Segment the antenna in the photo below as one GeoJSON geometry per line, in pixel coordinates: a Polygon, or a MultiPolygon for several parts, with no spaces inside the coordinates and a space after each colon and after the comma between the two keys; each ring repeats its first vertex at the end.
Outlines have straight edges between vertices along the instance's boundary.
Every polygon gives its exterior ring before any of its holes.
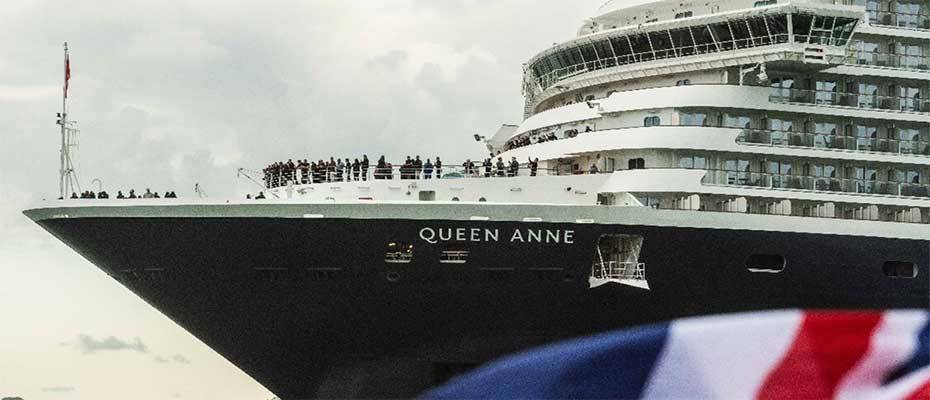
{"type": "Polygon", "coordinates": [[[80,191],[80,186],[72,160],[72,148],[77,147],[77,138],[80,132],[74,127],[77,121],[69,121],[67,111],[67,103],[70,75],[71,75],[68,44],[64,42],[64,79],[62,105],[62,111],[57,114],[58,118],[57,123],[61,128],[60,169],[60,182],[59,180],[60,199],[66,198],[70,192],[80,191]]]}

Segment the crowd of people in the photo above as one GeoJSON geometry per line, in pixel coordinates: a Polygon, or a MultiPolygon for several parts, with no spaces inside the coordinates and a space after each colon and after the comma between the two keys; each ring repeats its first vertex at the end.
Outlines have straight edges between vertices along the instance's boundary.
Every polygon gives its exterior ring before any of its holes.
{"type": "MultiPolygon", "coordinates": [[[[329,161],[319,160],[311,163],[306,159],[291,160],[273,163],[262,170],[265,187],[270,189],[285,186],[289,184],[304,184],[376,180],[388,180],[398,178],[403,180],[414,179],[440,179],[450,171],[444,169],[444,165],[440,157],[422,159],[419,155],[414,157],[407,156],[400,167],[388,162],[382,154],[373,167],[366,154],[361,159],[355,158],[354,160],[330,157],[329,161]]],[[[522,165],[514,158],[506,164],[500,156],[495,163],[493,153],[490,158],[486,158],[480,165],[468,159],[462,165],[462,173],[467,176],[479,177],[506,176],[517,176],[522,165]]],[[[530,172],[530,176],[536,176],[538,168],[538,158],[529,160],[526,167],[530,172]]]]}
{"type": "MultiPolygon", "coordinates": [[[[124,195],[120,189],[117,194],[116,199],[137,199],[178,198],[174,191],[166,191],[163,197],[147,188],[145,192],[137,195],[134,189],[129,190],[128,195],[124,195]]],[[[72,199],[109,199],[110,195],[105,191],[101,190],[98,194],[92,191],[85,191],[80,194],[80,196],[75,192],[69,197],[72,199]]]]}

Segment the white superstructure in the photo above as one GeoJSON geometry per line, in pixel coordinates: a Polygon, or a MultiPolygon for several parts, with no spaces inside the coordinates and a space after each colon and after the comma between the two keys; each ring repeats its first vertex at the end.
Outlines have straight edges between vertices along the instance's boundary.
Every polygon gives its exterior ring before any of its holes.
{"type": "Polygon", "coordinates": [[[542,51],[525,65],[525,120],[518,126],[505,126],[485,142],[506,164],[514,158],[523,164],[517,177],[494,178],[496,165],[487,180],[480,159],[472,174],[459,167],[444,166],[444,179],[426,179],[418,169],[413,179],[399,179],[402,173],[395,168],[388,179],[356,180],[309,184],[297,174],[293,182],[272,190],[273,197],[312,201],[434,201],[645,206],[668,209],[914,223],[930,223],[930,102],[925,98],[930,91],[930,4],[922,0],[774,0],[662,1],[628,7],[618,0],[603,5],[599,15],[585,22],[575,38],[542,51]],[[539,158],[539,176],[530,177],[527,160],[539,158]]]}

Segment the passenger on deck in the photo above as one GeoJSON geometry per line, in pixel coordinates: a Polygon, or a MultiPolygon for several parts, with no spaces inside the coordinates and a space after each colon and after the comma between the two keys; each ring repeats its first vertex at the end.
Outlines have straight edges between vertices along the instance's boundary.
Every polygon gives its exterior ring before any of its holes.
{"type": "Polygon", "coordinates": [[[599,169],[596,164],[592,164],[589,170],[589,173],[592,174],[597,174],[599,173],[599,169]]]}
{"type": "Polygon", "coordinates": [[[502,157],[498,157],[497,159],[496,166],[496,176],[501,177],[505,176],[505,165],[502,159],[502,157]]]}
{"type": "Polygon", "coordinates": [[[352,164],[352,172],[353,180],[355,181],[359,181],[359,179],[361,172],[361,165],[360,161],[356,158],[355,158],[352,164]]]}
{"type": "Polygon", "coordinates": [[[442,163],[439,157],[436,157],[436,159],[434,163],[434,167],[436,172],[436,177],[437,179],[441,179],[442,175],[442,163]]]}
{"type": "Polygon", "coordinates": [[[493,167],[493,162],[492,164],[491,158],[486,158],[483,163],[484,171],[484,177],[488,179],[491,175],[493,167]]]}
{"type": "Polygon", "coordinates": [[[512,159],[509,166],[510,167],[509,174],[510,177],[515,177],[518,175],[519,171],[519,163],[516,158],[517,157],[512,157],[512,159]]]}
{"type": "Polygon", "coordinates": [[[109,196],[107,192],[106,191],[102,191],[98,193],[98,199],[109,199],[109,196]]]}
{"type": "Polygon", "coordinates": [[[431,179],[431,175],[433,170],[433,165],[430,159],[428,158],[427,158],[424,165],[423,164],[423,169],[424,179],[431,179]]]}
{"type": "Polygon", "coordinates": [[[117,199],[125,199],[125,197],[121,190],[118,190],[117,199]]]}
{"type": "Polygon", "coordinates": [[[415,178],[421,178],[422,176],[423,167],[423,163],[419,155],[418,154],[413,162],[413,163],[415,178]]]}
{"type": "Polygon", "coordinates": [[[147,188],[145,193],[143,194],[142,198],[147,199],[155,198],[152,192],[147,188]]]}
{"type": "Polygon", "coordinates": [[[361,171],[362,179],[363,181],[367,180],[370,163],[367,155],[363,155],[363,158],[361,162],[361,171]]]}
{"type": "Polygon", "coordinates": [[[532,159],[533,158],[529,159],[530,172],[530,176],[533,177],[537,176],[538,162],[538,158],[532,159]]]}
{"type": "Polygon", "coordinates": [[[258,195],[254,198],[257,200],[261,199],[265,199],[266,198],[263,192],[260,191],[258,195]]]}
{"type": "Polygon", "coordinates": [[[134,189],[130,189],[129,194],[129,199],[134,199],[138,198],[136,194],[135,193],[134,189]]]}

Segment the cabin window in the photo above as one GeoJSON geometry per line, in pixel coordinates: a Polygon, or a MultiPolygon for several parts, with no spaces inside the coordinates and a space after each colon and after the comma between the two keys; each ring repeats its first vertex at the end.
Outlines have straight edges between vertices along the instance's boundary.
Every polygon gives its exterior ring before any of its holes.
{"type": "Polygon", "coordinates": [[[783,271],[786,265],[785,258],[780,255],[775,255],[757,254],[749,257],[746,262],[747,269],[751,272],[758,273],[779,273],[783,271]]]}
{"type": "Polygon", "coordinates": [[[658,116],[649,116],[651,117],[646,117],[644,120],[644,126],[647,127],[657,126],[661,125],[661,118],[658,116]]]}
{"type": "Polygon", "coordinates": [[[694,16],[693,15],[693,11],[685,11],[687,12],[676,13],[675,18],[676,19],[686,18],[694,16]]]}
{"type": "Polygon", "coordinates": [[[637,158],[635,159],[630,159],[628,162],[628,169],[632,170],[639,169],[645,169],[645,160],[642,158],[637,158]]]}
{"type": "Polygon", "coordinates": [[[691,85],[691,83],[690,79],[682,79],[684,80],[679,80],[676,82],[676,86],[686,86],[691,85]]]}
{"type": "Polygon", "coordinates": [[[886,261],[883,266],[883,271],[886,276],[890,278],[903,279],[912,279],[917,277],[917,270],[916,266],[913,262],[897,261],[886,261]]]}

